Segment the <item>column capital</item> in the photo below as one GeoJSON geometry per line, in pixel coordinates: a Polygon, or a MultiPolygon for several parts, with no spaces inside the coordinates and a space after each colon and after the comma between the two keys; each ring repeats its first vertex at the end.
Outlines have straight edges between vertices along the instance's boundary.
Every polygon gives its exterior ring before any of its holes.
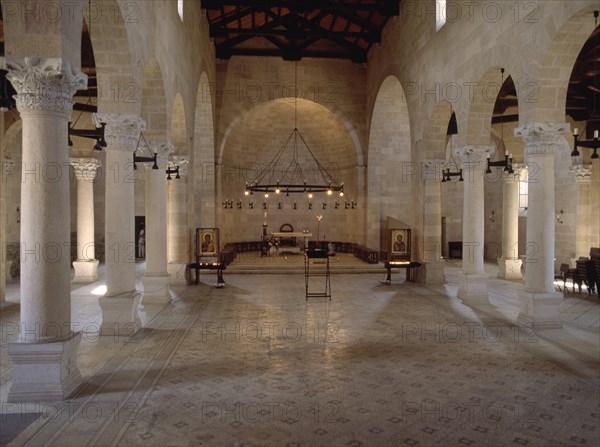
{"type": "Polygon", "coordinates": [[[133,114],[109,113],[94,113],[93,118],[94,124],[99,128],[101,123],[106,123],[105,134],[105,139],[107,142],[108,150],[115,148],[123,149],[133,151],[136,149],[141,132],[145,129],[146,124],[144,120],[137,115],[133,114]]]}
{"type": "Polygon", "coordinates": [[[98,167],[100,167],[100,161],[94,158],[70,158],[69,163],[73,166],[75,175],[77,180],[84,180],[90,182],[94,180],[98,167]]]}
{"type": "Polygon", "coordinates": [[[570,171],[575,175],[576,183],[591,183],[592,164],[583,165],[585,164],[578,164],[570,166],[570,171]]]}
{"type": "Polygon", "coordinates": [[[76,91],[87,89],[87,76],[67,60],[59,58],[48,58],[26,57],[24,58],[6,58],[6,64],[8,71],[7,78],[12,84],[17,92],[16,99],[17,108],[20,112],[39,111],[54,112],[69,115],[73,107],[73,96],[76,91]]]}
{"type": "Polygon", "coordinates": [[[459,159],[463,167],[474,167],[479,165],[484,166],[483,164],[489,155],[491,157],[495,150],[495,146],[481,146],[467,145],[453,149],[453,155],[459,159]]]}
{"type": "Polygon", "coordinates": [[[434,180],[441,181],[442,176],[441,172],[444,166],[445,166],[446,160],[442,159],[427,159],[422,161],[422,165],[423,181],[434,180]]]}
{"type": "Polygon", "coordinates": [[[525,142],[525,155],[551,154],[555,154],[560,146],[563,142],[563,135],[569,131],[570,127],[569,123],[534,122],[515,128],[514,135],[522,138],[525,142]]]}

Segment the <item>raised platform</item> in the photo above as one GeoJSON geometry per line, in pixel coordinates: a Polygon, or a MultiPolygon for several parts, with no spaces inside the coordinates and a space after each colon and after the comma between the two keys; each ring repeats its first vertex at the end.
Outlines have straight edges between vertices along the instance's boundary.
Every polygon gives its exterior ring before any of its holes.
{"type": "MultiPolygon", "coordinates": [[[[248,252],[238,253],[235,260],[227,266],[227,273],[231,274],[235,273],[242,274],[283,274],[298,273],[304,274],[304,257],[303,253],[294,254],[286,252],[282,253],[280,247],[280,254],[265,257],[261,257],[260,252],[248,252]]],[[[383,276],[387,272],[383,263],[370,264],[361,260],[352,254],[346,253],[338,253],[330,258],[330,270],[332,274],[349,273],[381,273],[383,276]]],[[[321,261],[317,259],[311,261],[311,267],[319,268],[321,261]]]]}

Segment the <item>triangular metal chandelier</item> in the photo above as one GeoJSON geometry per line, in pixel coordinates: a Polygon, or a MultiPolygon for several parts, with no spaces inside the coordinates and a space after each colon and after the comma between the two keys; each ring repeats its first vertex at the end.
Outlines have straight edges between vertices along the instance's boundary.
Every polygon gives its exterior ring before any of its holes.
{"type": "Polygon", "coordinates": [[[245,196],[251,195],[255,192],[263,192],[267,198],[269,193],[281,194],[304,193],[312,198],[313,193],[324,192],[330,195],[337,191],[340,196],[344,196],[344,185],[335,178],[330,170],[324,167],[318,160],[297,127],[297,105],[298,101],[297,74],[297,64],[294,60],[294,129],[274,157],[258,175],[254,181],[246,184],[245,196]],[[303,149],[307,151],[314,164],[317,181],[307,182],[303,169],[298,160],[299,151],[303,149]],[[278,171],[277,168],[280,164],[282,156],[289,150],[293,151],[291,161],[278,171]]]}

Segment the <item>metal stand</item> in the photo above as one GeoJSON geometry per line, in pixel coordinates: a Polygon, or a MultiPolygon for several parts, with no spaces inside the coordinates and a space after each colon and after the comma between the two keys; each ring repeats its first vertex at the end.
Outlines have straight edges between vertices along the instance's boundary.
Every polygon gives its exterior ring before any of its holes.
{"type": "Polygon", "coordinates": [[[330,272],[328,251],[326,250],[314,249],[316,250],[306,250],[304,259],[305,275],[305,281],[306,301],[310,297],[328,297],[331,301],[331,289],[330,272]],[[325,276],[325,288],[323,292],[309,292],[309,279],[312,277],[322,277],[325,276]],[[310,272],[310,263],[311,259],[325,259],[325,272],[310,272]]]}

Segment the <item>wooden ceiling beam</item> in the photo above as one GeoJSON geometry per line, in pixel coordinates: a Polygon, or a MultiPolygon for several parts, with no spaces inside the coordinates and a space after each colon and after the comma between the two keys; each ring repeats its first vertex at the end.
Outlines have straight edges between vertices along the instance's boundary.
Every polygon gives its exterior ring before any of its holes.
{"type": "MultiPolygon", "coordinates": [[[[386,16],[393,16],[399,14],[399,0],[380,0],[370,3],[362,2],[352,3],[329,0],[270,0],[267,2],[270,7],[285,8],[295,12],[308,12],[312,10],[316,10],[325,9],[331,11],[377,11],[386,16]]],[[[203,0],[201,3],[203,9],[210,10],[220,10],[225,6],[235,6],[255,8],[264,8],[265,4],[265,0],[203,0]]]]}

